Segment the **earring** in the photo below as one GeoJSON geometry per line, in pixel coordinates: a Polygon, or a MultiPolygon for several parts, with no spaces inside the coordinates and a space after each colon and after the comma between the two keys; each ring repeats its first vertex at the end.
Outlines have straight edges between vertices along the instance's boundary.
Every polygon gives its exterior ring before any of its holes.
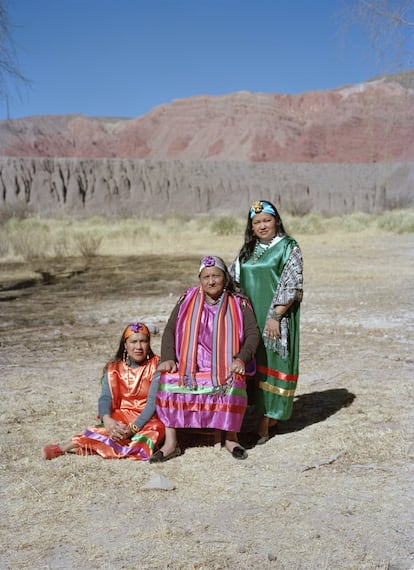
{"type": "Polygon", "coordinates": [[[129,366],[127,351],[124,348],[123,357],[123,361],[127,367],[128,366],[129,366]]]}

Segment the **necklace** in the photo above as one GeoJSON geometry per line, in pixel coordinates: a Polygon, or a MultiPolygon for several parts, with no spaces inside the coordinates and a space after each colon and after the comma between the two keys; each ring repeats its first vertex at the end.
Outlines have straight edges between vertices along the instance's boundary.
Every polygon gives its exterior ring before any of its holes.
{"type": "Polygon", "coordinates": [[[253,257],[252,264],[255,264],[267,250],[270,244],[270,243],[266,245],[262,244],[259,242],[257,242],[254,249],[253,253],[253,257]]]}
{"type": "MultiPolygon", "coordinates": [[[[127,370],[127,376],[126,380],[127,386],[129,393],[134,388],[134,384],[136,380],[135,376],[132,372],[133,368],[137,368],[131,365],[131,361],[128,356],[128,359],[123,361],[126,366],[127,370]],[[131,370],[131,374],[130,376],[130,372],[131,370]]],[[[136,397],[140,394],[143,382],[142,383],[142,378],[140,378],[136,387],[138,389],[136,393],[133,395],[136,397]]]]}
{"type": "Polygon", "coordinates": [[[261,241],[257,240],[255,246],[253,253],[253,257],[252,264],[255,264],[267,250],[269,247],[275,244],[283,238],[285,236],[281,236],[275,235],[272,239],[265,241],[261,241]]]}

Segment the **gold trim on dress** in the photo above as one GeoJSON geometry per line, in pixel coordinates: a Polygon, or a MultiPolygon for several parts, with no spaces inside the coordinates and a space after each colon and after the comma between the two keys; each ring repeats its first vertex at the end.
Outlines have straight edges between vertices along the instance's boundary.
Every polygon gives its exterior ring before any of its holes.
{"type": "Polygon", "coordinates": [[[263,390],[264,391],[271,392],[278,395],[288,397],[292,397],[295,393],[295,389],[288,390],[280,388],[281,387],[275,386],[274,386],[265,382],[259,382],[259,388],[263,390]]]}

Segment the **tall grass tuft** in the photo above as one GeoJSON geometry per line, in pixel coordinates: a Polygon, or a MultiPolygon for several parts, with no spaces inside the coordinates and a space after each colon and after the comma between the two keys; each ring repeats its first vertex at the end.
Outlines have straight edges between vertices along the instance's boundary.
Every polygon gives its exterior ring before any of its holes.
{"type": "Polygon", "coordinates": [[[210,225],[211,231],[219,236],[236,235],[241,232],[241,227],[239,222],[236,217],[230,216],[220,216],[212,221],[210,225]]]}
{"type": "Polygon", "coordinates": [[[376,221],[377,227],[388,232],[400,234],[410,233],[414,233],[414,210],[410,209],[395,210],[384,212],[378,217],[376,221]]]}
{"type": "Polygon", "coordinates": [[[319,215],[311,213],[304,216],[296,217],[298,216],[287,215],[282,217],[284,226],[286,232],[293,236],[299,234],[320,234],[325,233],[326,230],[324,225],[323,218],[319,215]]]}
{"type": "Polygon", "coordinates": [[[32,263],[36,260],[43,259],[49,256],[51,252],[52,243],[51,236],[50,227],[47,221],[43,221],[36,218],[31,218],[20,220],[13,218],[8,221],[5,227],[8,236],[9,246],[14,255],[22,258],[26,262],[32,263]]]}

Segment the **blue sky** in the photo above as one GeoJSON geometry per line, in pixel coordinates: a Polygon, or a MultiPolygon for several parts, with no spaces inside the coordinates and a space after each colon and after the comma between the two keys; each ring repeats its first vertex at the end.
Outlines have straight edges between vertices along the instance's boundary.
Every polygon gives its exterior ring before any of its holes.
{"type": "Polygon", "coordinates": [[[8,105],[0,105],[0,118],[16,118],[33,115],[78,113],[91,116],[134,117],[142,115],[161,104],[196,95],[220,95],[241,91],[294,94],[314,90],[323,90],[364,81],[387,70],[377,57],[366,30],[360,25],[346,25],[350,21],[343,18],[342,8],[349,0],[3,0],[12,23],[20,70],[31,82],[29,87],[10,85],[8,105]]]}

